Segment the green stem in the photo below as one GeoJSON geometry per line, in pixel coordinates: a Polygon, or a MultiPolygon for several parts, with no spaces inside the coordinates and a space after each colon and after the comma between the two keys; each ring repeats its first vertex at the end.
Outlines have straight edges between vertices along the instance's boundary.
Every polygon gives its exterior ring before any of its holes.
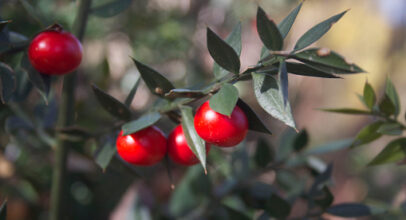
{"type": "MultiPolygon", "coordinates": [[[[57,145],[55,149],[55,160],[52,183],[50,207],[50,220],[58,220],[63,218],[63,209],[64,205],[63,203],[64,199],[66,170],[68,150],[70,143],[66,140],[64,140],[60,137],[58,137],[57,145]]],[[[74,124],[74,114],[75,95],[74,93],[76,77],[76,71],[64,77],[63,88],[59,109],[58,122],[58,127],[66,127],[74,124]]],[[[83,39],[91,4],[91,0],[81,0],[79,4],[77,15],[74,26],[73,31],[79,40],[83,39]]]]}

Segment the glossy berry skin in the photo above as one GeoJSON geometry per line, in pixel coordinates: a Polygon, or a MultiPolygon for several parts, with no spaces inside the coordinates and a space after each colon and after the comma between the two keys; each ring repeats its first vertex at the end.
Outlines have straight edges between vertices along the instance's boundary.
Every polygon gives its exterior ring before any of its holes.
{"type": "MultiPolygon", "coordinates": [[[[195,155],[190,149],[188,145],[181,125],[178,125],[170,134],[168,138],[168,153],[170,158],[175,162],[182,165],[189,166],[199,163],[198,159],[195,155]]],[[[206,143],[206,156],[210,150],[210,144],[206,143]]]]}
{"type": "Polygon", "coordinates": [[[209,101],[207,101],[199,107],[194,118],[194,125],[197,132],[200,137],[207,142],[221,147],[228,147],[236,145],[242,141],[245,137],[247,133],[248,129],[248,121],[246,115],[237,105],[234,109],[230,117],[216,112],[210,108],[209,101]]]}
{"type": "Polygon", "coordinates": [[[121,131],[116,141],[116,146],[118,153],[121,157],[125,161],[134,165],[145,166],[152,165],[162,160],[166,153],[167,149],[167,140],[162,131],[158,128],[154,126],[151,126],[144,129],[129,135],[123,136],[122,137],[123,131],[121,131]]]}
{"type": "Polygon", "coordinates": [[[33,67],[40,73],[50,75],[62,75],[73,71],[81,64],[83,50],[80,41],[75,36],[68,32],[61,30],[48,30],[43,32],[42,32],[35,37],[30,44],[28,50],[28,57],[33,67]]]}

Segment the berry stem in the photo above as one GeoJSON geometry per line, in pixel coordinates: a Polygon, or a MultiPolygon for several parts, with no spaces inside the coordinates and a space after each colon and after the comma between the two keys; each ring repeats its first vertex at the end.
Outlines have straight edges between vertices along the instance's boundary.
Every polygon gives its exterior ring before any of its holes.
{"type": "MultiPolygon", "coordinates": [[[[57,145],[55,148],[54,166],[53,173],[51,194],[50,207],[50,219],[55,220],[62,219],[63,215],[64,200],[66,191],[65,188],[65,181],[67,162],[68,149],[71,144],[69,141],[63,139],[62,137],[58,136],[57,145]]],[[[75,113],[74,111],[75,97],[74,91],[76,78],[76,71],[64,77],[63,88],[59,109],[58,122],[58,127],[61,128],[73,125],[75,113]]],[[[91,5],[91,0],[80,0],[77,15],[75,22],[73,31],[79,40],[82,40],[84,35],[85,30],[91,5]]]]}

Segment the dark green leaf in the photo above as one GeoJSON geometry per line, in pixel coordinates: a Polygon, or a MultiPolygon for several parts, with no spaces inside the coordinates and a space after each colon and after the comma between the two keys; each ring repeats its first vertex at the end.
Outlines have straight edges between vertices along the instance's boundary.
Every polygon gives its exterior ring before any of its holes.
{"type": "Polygon", "coordinates": [[[1,21],[0,22],[0,33],[8,23],[11,23],[11,20],[3,20],[1,21]]]}
{"type": "Polygon", "coordinates": [[[304,152],[304,155],[316,155],[328,153],[344,149],[350,147],[353,142],[353,139],[345,139],[343,140],[335,141],[320,145],[321,146],[314,147],[309,149],[304,152]]]}
{"type": "Polygon", "coordinates": [[[310,189],[309,193],[312,197],[317,195],[326,185],[330,180],[331,179],[332,171],[332,164],[329,164],[325,170],[319,175],[315,178],[315,180],[310,189]]]}
{"type": "Polygon", "coordinates": [[[286,64],[284,60],[282,60],[279,65],[278,73],[279,75],[279,79],[281,84],[281,88],[283,99],[284,104],[286,108],[286,106],[288,102],[288,76],[287,71],[286,64]]]}
{"type": "Polygon", "coordinates": [[[385,93],[389,99],[390,99],[393,104],[395,108],[395,112],[394,113],[396,117],[400,112],[400,103],[398,94],[395,87],[392,82],[389,78],[387,78],[386,83],[385,93]]]}
{"type": "Polygon", "coordinates": [[[294,144],[294,148],[296,152],[299,152],[305,148],[308,143],[308,139],[309,139],[307,131],[304,129],[295,137],[294,144]]]}
{"type": "Polygon", "coordinates": [[[231,116],[231,115],[238,100],[238,91],[232,84],[226,83],[225,83],[217,93],[210,98],[209,102],[210,108],[219,113],[224,115],[231,116]]]}
{"type": "Polygon", "coordinates": [[[374,91],[371,85],[367,82],[366,81],[364,88],[363,95],[363,99],[365,104],[368,108],[372,110],[372,109],[376,102],[376,96],[374,91]]]}
{"type": "Polygon", "coordinates": [[[7,201],[3,202],[3,203],[0,208],[0,220],[6,220],[7,216],[7,201]]]}
{"type": "Polygon", "coordinates": [[[28,55],[24,53],[23,59],[22,57],[21,65],[24,69],[28,75],[30,81],[38,91],[43,98],[46,103],[48,102],[48,96],[50,89],[50,87],[51,79],[49,75],[42,74],[37,71],[37,70],[33,68],[29,60],[28,59],[28,55]]]}
{"type": "Polygon", "coordinates": [[[266,167],[269,163],[273,161],[275,155],[274,154],[273,150],[268,144],[265,139],[260,138],[258,141],[254,157],[256,164],[260,167],[266,167]]]}
{"type": "Polygon", "coordinates": [[[250,107],[250,106],[243,101],[244,100],[239,99],[237,102],[237,106],[238,106],[242,109],[246,116],[248,120],[249,124],[249,129],[251,130],[260,132],[268,134],[272,134],[270,130],[266,127],[262,121],[257,115],[250,107]]]}
{"type": "Polygon", "coordinates": [[[68,126],[70,127],[57,128],[56,131],[57,131],[59,135],[61,135],[63,139],[67,140],[76,141],[83,140],[89,138],[93,136],[94,135],[90,132],[81,127],[77,126],[68,126]]]}
{"type": "Polygon", "coordinates": [[[104,109],[114,116],[124,120],[129,120],[131,117],[131,112],[129,108],[127,106],[108,94],[103,91],[96,86],[92,84],[92,88],[95,94],[98,101],[104,109]]]}
{"type": "Polygon", "coordinates": [[[365,115],[372,115],[373,113],[369,111],[356,109],[348,108],[340,108],[336,109],[319,109],[326,112],[340,113],[345,114],[365,115]]]}
{"type": "Polygon", "coordinates": [[[360,131],[357,135],[351,147],[354,147],[369,143],[381,137],[383,135],[377,131],[383,123],[384,122],[378,121],[376,122],[375,122],[366,126],[362,129],[360,131]]]}
{"type": "Polygon", "coordinates": [[[330,207],[334,200],[334,196],[333,195],[329,189],[328,187],[324,186],[317,195],[314,195],[313,198],[314,202],[324,210],[325,209],[329,207],[330,207]]]}
{"type": "Polygon", "coordinates": [[[95,156],[95,162],[103,169],[101,170],[105,170],[116,153],[116,147],[111,143],[105,143],[98,151],[95,156]]]}
{"type": "Polygon", "coordinates": [[[337,22],[347,11],[345,11],[341,13],[331,17],[324,21],[318,24],[313,27],[300,37],[296,44],[294,48],[295,51],[300,50],[310,45],[319,39],[331,28],[333,24],[337,22]]]}
{"type": "Polygon", "coordinates": [[[403,214],[406,215],[406,201],[403,201],[400,206],[401,209],[403,214]]]}
{"type": "Polygon", "coordinates": [[[381,125],[377,131],[379,133],[387,135],[393,135],[397,136],[402,134],[403,130],[402,126],[398,123],[385,123],[381,125]]]}
{"type": "Polygon", "coordinates": [[[267,47],[263,46],[261,50],[260,58],[261,60],[265,59],[268,55],[270,55],[269,51],[268,51],[267,47]]]}
{"type": "Polygon", "coordinates": [[[389,163],[397,162],[402,160],[405,159],[406,155],[406,138],[400,138],[390,142],[370,163],[367,165],[379,165],[389,163]]]}
{"type": "Polygon", "coordinates": [[[332,74],[349,73],[347,74],[365,72],[355,64],[350,63],[343,58],[342,56],[337,53],[326,48],[313,48],[294,54],[292,57],[309,65],[316,69],[332,74]]]}
{"type": "Polygon", "coordinates": [[[283,19],[278,25],[278,28],[283,38],[285,38],[288,34],[299,12],[301,8],[303,3],[301,2],[295,9],[290,12],[288,16],[283,19]]]}
{"type": "Polygon", "coordinates": [[[99,17],[111,17],[116,15],[129,8],[132,2],[132,0],[114,0],[105,4],[92,8],[91,11],[92,14],[99,17]]]}
{"type": "Polygon", "coordinates": [[[396,112],[396,107],[387,94],[386,93],[383,97],[383,98],[379,104],[379,111],[385,115],[387,116],[391,116],[395,114],[396,112]]]}
{"type": "Polygon", "coordinates": [[[279,219],[283,219],[286,218],[289,214],[291,209],[291,205],[286,201],[276,194],[272,194],[268,201],[266,203],[265,211],[271,216],[279,219]]]}
{"type": "Polygon", "coordinates": [[[261,107],[267,112],[274,117],[282,121],[289,126],[295,128],[295,123],[292,115],[291,108],[289,103],[285,106],[283,102],[283,96],[280,90],[280,86],[278,81],[274,77],[258,73],[251,73],[253,77],[253,84],[255,95],[261,107]]]}
{"type": "Polygon", "coordinates": [[[169,80],[159,73],[151,68],[141,63],[134,59],[133,60],[139,71],[141,76],[152,93],[162,97],[171,90],[175,88],[169,80]]]}
{"type": "Polygon", "coordinates": [[[137,119],[129,122],[125,124],[122,126],[123,134],[124,135],[128,135],[134,133],[150,126],[154,124],[161,118],[161,114],[157,112],[153,112],[144,115],[137,119]]]}
{"type": "Polygon", "coordinates": [[[222,205],[222,206],[227,212],[227,219],[232,220],[249,220],[252,218],[250,218],[243,213],[238,210],[237,210],[226,205],[222,205]]]}
{"type": "Polygon", "coordinates": [[[166,92],[165,97],[170,98],[199,98],[205,96],[206,92],[207,91],[200,90],[182,89],[171,89],[167,94],[166,92]]]}
{"type": "Polygon", "coordinates": [[[357,203],[343,203],[332,206],[326,210],[326,212],[332,215],[337,216],[349,218],[360,217],[368,216],[372,215],[371,211],[369,207],[365,205],[357,203]]]}
{"type": "Polygon", "coordinates": [[[133,86],[124,103],[125,105],[129,107],[131,104],[133,100],[136,93],[136,91],[140,82],[140,76],[135,82],[133,86]]]}
{"type": "MultiPolygon", "coordinates": [[[[226,44],[227,43],[234,49],[238,56],[240,56],[241,52],[242,45],[241,44],[241,23],[238,23],[233,29],[231,33],[229,35],[225,40],[226,44]]],[[[227,75],[228,73],[228,71],[219,66],[217,63],[214,63],[213,69],[213,73],[216,79],[219,79],[227,75]]]]}
{"type": "Polygon", "coordinates": [[[282,161],[287,160],[288,157],[293,154],[294,148],[294,140],[297,135],[297,131],[291,128],[288,128],[284,130],[284,132],[280,135],[279,140],[279,144],[277,149],[276,158],[277,161],[282,161]]]}
{"type": "Polygon", "coordinates": [[[3,104],[4,103],[8,102],[12,96],[16,88],[16,83],[15,79],[14,72],[9,66],[1,62],[0,63],[0,100],[3,104]]]}
{"type": "Polygon", "coordinates": [[[47,26],[51,25],[51,22],[47,19],[45,15],[40,12],[41,11],[35,8],[26,0],[19,0],[23,7],[32,18],[39,24],[43,27],[47,27],[47,26]]]}
{"type": "Polygon", "coordinates": [[[193,115],[192,108],[187,106],[183,106],[179,109],[181,109],[182,121],[182,126],[186,140],[187,140],[188,145],[193,152],[197,157],[202,165],[206,173],[206,152],[205,143],[200,137],[197,133],[194,127],[194,119],[193,115]]]}
{"type": "Polygon", "coordinates": [[[209,52],[212,57],[217,64],[226,70],[236,74],[238,74],[240,69],[240,61],[239,56],[235,50],[229,44],[224,41],[218,36],[209,28],[207,28],[207,44],[209,52]]]}
{"type": "Polygon", "coordinates": [[[290,73],[298,75],[315,77],[330,78],[342,78],[332,74],[316,69],[309,65],[302,63],[296,63],[286,62],[287,71],[290,73]]]}
{"type": "Polygon", "coordinates": [[[258,6],[257,13],[257,30],[261,40],[266,47],[270,50],[277,51],[281,50],[283,47],[283,38],[277,26],[274,22],[273,20],[269,20],[266,14],[262,8],[258,6]]]}

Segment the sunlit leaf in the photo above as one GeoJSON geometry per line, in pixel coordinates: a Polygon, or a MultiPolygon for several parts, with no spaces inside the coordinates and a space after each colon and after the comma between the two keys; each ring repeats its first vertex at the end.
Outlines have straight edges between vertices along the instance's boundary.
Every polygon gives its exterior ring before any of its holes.
{"type": "Polygon", "coordinates": [[[124,135],[128,135],[134,133],[150,126],[154,124],[162,117],[160,113],[156,112],[154,112],[146,114],[135,120],[128,122],[122,126],[123,134],[124,135]]]}
{"type": "Polygon", "coordinates": [[[400,138],[392,141],[367,165],[379,165],[389,163],[397,162],[402,160],[406,158],[406,138],[400,138]]]}
{"type": "Polygon", "coordinates": [[[370,109],[372,109],[376,102],[376,96],[374,91],[371,85],[367,82],[366,81],[364,88],[363,95],[363,99],[366,106],[370,109]]]}
{"type": "Polygon", "coordinates": [[[238,91],[232,84],[226,83],[225,83],[217,93],[210,98],[209,102],[210,108],[219,113],[225,115],[230,116],[233,111],[236,104],[238,100],[238,91]]]}
{"type": "Polygon", "coordinates": [[[390,79],[391,78],[387,78],[386,83],[385,93],[387,96],[391,101],[395,108],[395,112],[394,113],[396,117],[400,112],[400,103],[398,94],[395,87],[390,79]]]}
{"type": "Polygon", "coordinates": [[[260,7],[258,7],[257,12],[257,30],[261,40],[266,47],[270,50],[277,51],[281,50],[283,46],[283,38],[277,26],[273,20],[269,20],[264,10],[260,7]]]}
{"type": "Polygon", "coordinates": [[[387,135],[393,135],[397,136],[402,134],[403,130],[403,126],[398,123],[393,123],[389,122],[391,123],[385,123],[381,125],[377,131],[379,133],[387,135]]]}
{"type": "Polygon", "coordinates": [[[326,112],[340,113],[345,114],[365,115],[372,115],[373,113],[369,111],[357,109],[347,108],[340,108],[336,109],[319,109],[326,112]]]}
{"type": "Polygon", "coordinates": [[[331,28],[333,24],[337,22],[347,11],[345,11],[341,13],[331,17],[324,21],[318,24],[313,27],[300,37],[296,44],[294,48],[295,51],[300,50],[310,45],[322,37],[331,28]]]}
{"type": "Polygon", "coordinates": [[[352,147],[354,147],[369,143],[381,137],[383,135],[377,131],[383,123],[384,122],[378,121],[364,127],[364,128],[360,130],[353,142],[352,147]]]}

